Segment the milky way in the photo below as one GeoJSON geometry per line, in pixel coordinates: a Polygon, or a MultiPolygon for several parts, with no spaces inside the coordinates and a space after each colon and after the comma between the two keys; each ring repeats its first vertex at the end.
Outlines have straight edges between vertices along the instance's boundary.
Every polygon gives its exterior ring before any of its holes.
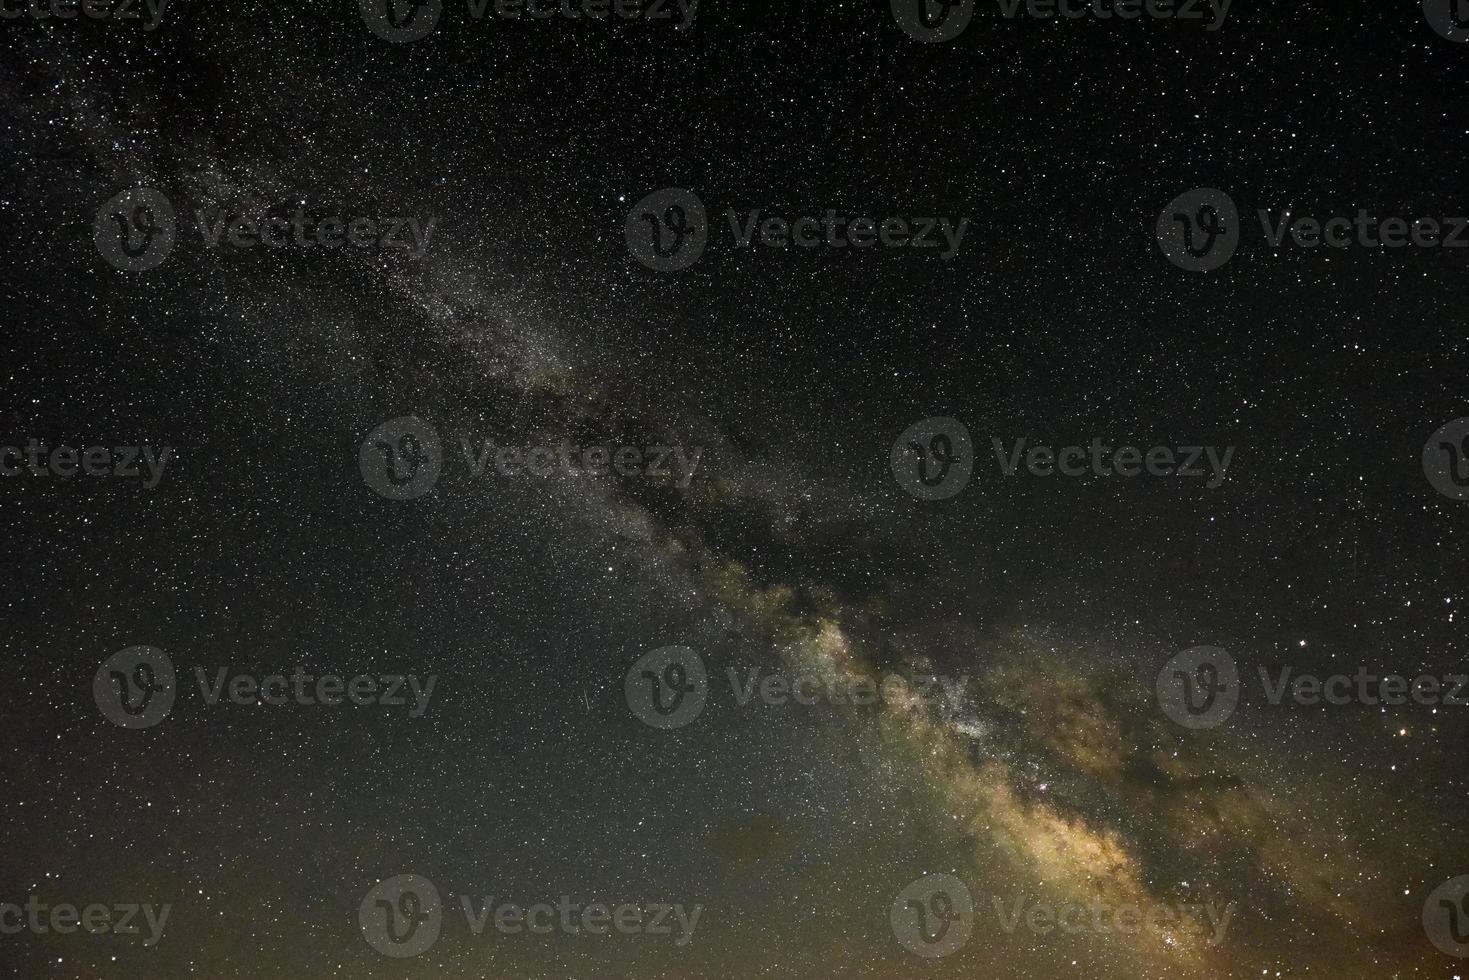
{"type": "Polygon", "coordinates": [[[0,487],[13,553],[0,587],[6,661],[0,968],[17,977],[1457,977],[1468,948],[1463,615],[1469,500],[1464,261],[1456,246],[1469,33],[1442,4],[1060,4],[896,4],[556,3],[515,19],[516,4],[170,2],[121,17],[48,18],[13,3],[0,23],[7,316],[0,487]]]}

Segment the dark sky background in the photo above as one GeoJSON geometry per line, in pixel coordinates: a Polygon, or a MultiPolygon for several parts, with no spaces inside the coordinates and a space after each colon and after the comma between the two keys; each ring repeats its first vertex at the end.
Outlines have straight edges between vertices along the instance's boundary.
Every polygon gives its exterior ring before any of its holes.
{"type": "Polygon", "coordinates": [[[156,32],[121,23],[0,21],[0,223],[10,244],[0,278],[0,444],[171,445],[177,457],[154,490],[126,480],[0,478],[0,509],[13,552],[1,580],[0,901],[173,903],[169,932],[155,948],[114,936],[0,935],[6,974],[33,978],[660,977],[1454,977],[1462,968],[1423,936],[1424,898],[1469,867],[1464,851],[1466,709],[1243,706],[1225,728],[1184,733],[1157,710],[1153,679],[1168,657],[1199,643],[1228,649],[1244,670],[1464,672],[1469,505],[1436,494],[1419,462],[1428,435],[1469,410],[1464,252],[1270,249],[1253,216],[1258,207],[1311,215],[1466,216],[1469,49],[1435,35],[1411,0],[1237,1],[1221,31],[1178,22],[1006,21],[985,5],[957,41],[923,46],[899,30],[885,2],[705,3],[689,31],[664,23],[473,23],[455,3],[431,36],[407,45],[375,38],[348,0],[173,2],[156,32]],[[670,643],[694,647],[714,669],[800,662],[969,676],[963,733],[902,711],[740,706],[722,689],[695,726],[662,733],[629,714],[622,678],[637,656],[670,643]],[[733,250],[726,232],[691,270],[654,273],[629,256],[622,225],[634,202],[669,185],[695,189],[721,226],[724,210],[969,217],[969,235],[953,261],[902,250],[733,250]],[[208,707],[191,691],[159,727],[126,732],[103,719],[89,693],[99,663],[134,643],[163,648],[180,669],[438,674],[431,710],[208,707]],[[292,202],[329,214],[434,215],[438,230],[424,259],[203,247],[194,210],[292,202]],[[686,490],[642,482],[467,479],[456,433],[704,446],[701,468],[686,490]],[[469,936],[456,912],[458,895],[704,904],[696,939],[469,936]],[[1007,933],[994,925],[990,897],[1239,904],[1227,942],[1007,933]],[[986,459],[990,440],[1238,447],[1226,481],[1002,478],[986,459]],[[453,907],[442,939],[417,960],[383,959],[358,934],[357,903],[378,880],[411,871],[434,880],[453,907]],[[363,485],[358,445],[381,422],[409,414],[434,423],[453,458],[430,497],[389,502],[363,485]],[[887,911],[899,889],[930,872],[958,876],[983,906],[961,952],[923,961],[894,942],[887,911]],[[1209,276],[1175,269],[1153,236],[1163,206],[1201,185],[1228,191],[1246,218],[1238,255],[1209,276]],[[974,481],[954,500],[917,502],[888,471],[892,441],[920,418],[964,420],[981,455],[974,481]],[[98,207],[134,185],[160,189],[179,211],[179,242],[162,268],[130,275],[108,266],[91,240],[98,207]]]}

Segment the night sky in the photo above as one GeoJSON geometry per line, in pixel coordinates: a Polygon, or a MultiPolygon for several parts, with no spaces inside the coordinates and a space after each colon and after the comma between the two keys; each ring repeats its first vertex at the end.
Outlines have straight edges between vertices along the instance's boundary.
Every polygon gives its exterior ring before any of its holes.
{"type": "Polygon", "coordinates": [[[1417,0],[1235,0],[1224,20],[1044,18],[981,0],[958,36],[923,43],[899,21],[960,24],[935,0],[707,0],[665,19],[473,18],[458,0],[417,40],[379,36],[429,24],[410,0],[172,0],[158,20],[38,19],[6,0],[0,25],[0,224],[9,245],[0,275],[0,513],[10,544],[0,602],[0,976],[114,979],[581,978],[1458,978],[1469,965],[1469,688],[1447,697],[1469,670],[1469,421],[1469,244],[1469,28],[1417,0]],[[691,931],[496,930],[475,934],[462,902],[533,905],[699,909],[691,931]],[[1278,677],[1437,678],[1441,696],[1381,705],[1355,679],[1342,703],[1269,693],[1278,677]],[[161,934],[61,928],[26,905],[169,908],[161,934]],[[1198,452],[1200,476],[1093,470],[1092,446],[1198,452]],[[891,228],[931,225],[936,247],[828,243],[828,211],[891,228]],[[1358,214],[1434,224],[1461,246],[1380,248],[1358,240],[1358,214]],[[739,241],[751,213],[816,229],[810,248],[739,241]],[[1280,221],[1352,219],[1341,248],[1301,246],[1280,221]],[[1016,445],[1086,451],[1079,476],[1008,460],[1016,445]],[[326,705],[296,674],[371,679],[375,694],[326,705]],[[814,704],[742,691],[751,672],[808,678],[814,704]],[[1235,250],[1208,272],[1189,251],[1212,226],[1235,250]],[[501,473],[485,442],[554,456],[501,473]],[[1216,680],[1231,711],[1209,714],[1193,687],[1216,680]],[[1166,927],[1123,929],[1121,908],[1166,927]],[[279,704],[250,693],[278,674],[279,704]]]}

